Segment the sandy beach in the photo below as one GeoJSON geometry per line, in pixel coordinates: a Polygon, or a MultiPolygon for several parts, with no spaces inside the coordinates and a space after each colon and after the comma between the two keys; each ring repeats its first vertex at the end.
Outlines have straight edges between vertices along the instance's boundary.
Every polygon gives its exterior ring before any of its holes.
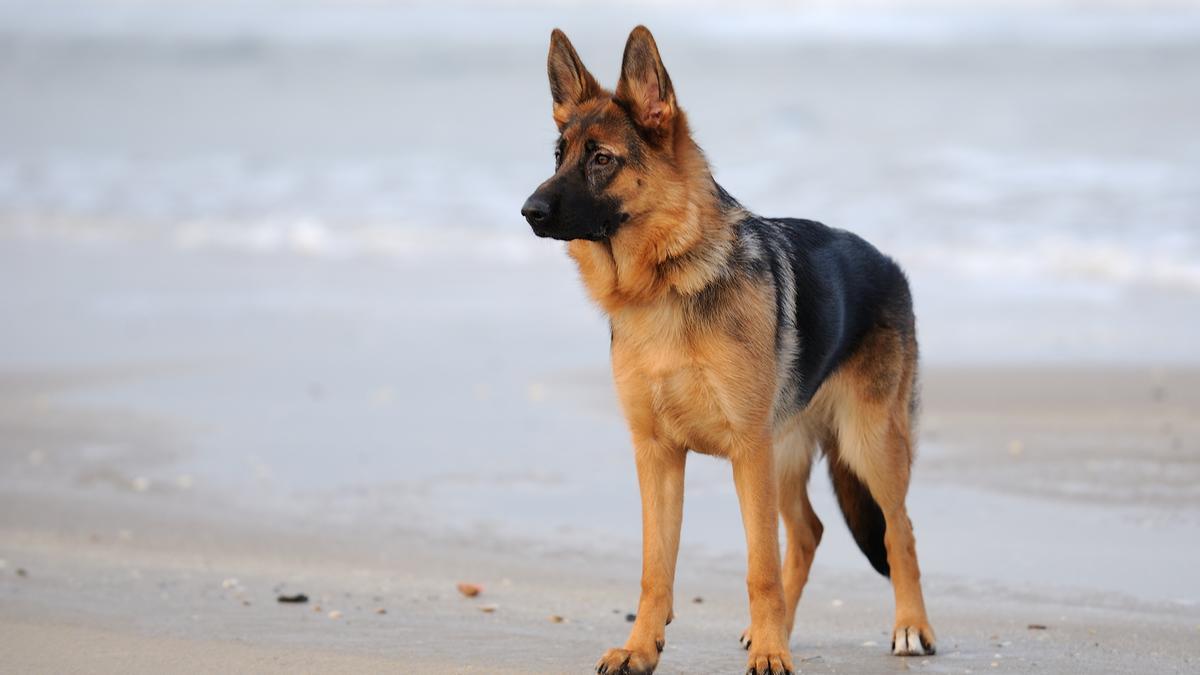
{"type": "MultiPolygon", "coordinates": [[[[49,350],[54,319],[80,326],[100,364],[7,368],[0,380],[0,560],[0,658],[17,672],[320,671],[582,672],[604,648],[623,640],[638,589],[638,513],[632,466],[599,348],[590,349],[594,367],[538,365],[533,379],[507,379],[491,369],[488,382],[469,386],[445,362],[389,359],[413,327],[368,313],[371,336],[361,348],[302,358],[363,325],[276,312],[260,325],[235,316],[139,325],[68,311],[52,297],[41,297],[44,309],[8,339],[49,350]],[[449,397],[474,401],[456,425],[428,417],[442,407],[434,373],[464,389],[449,397]],[[595,429],[586,443],[560,448],[563,427],[595,429]],[[454,588],[462,580],[485,585],[479,598],[465,599],[454,588]],[[281,442],[276,413],[304,427],[281,442]],[[306,605],[279,604],[277,594],[308,594],[306,605]],[[404,377],[384,378],[389,362],[413,369],[404,377]],[[421,450],[432,426],[441,440],[421,450]]],[[[828,526],[791,644],[805,672],[982,672],[1189,672],[1196,669],[1200,587],[1193,572],[1200,521],[1197,450],[1200,434],[1200,371],[1190,368],[1118,368],[930,366],[925,373],[922,445],[909,507],[916,524],[931,611],[943,647],[935,658],[898,660],[886,653],[892,599],[887,583],[870,571],[843,528],[822,470],[813,477],[814,504],[828,526]]],[[[700,456],[691,461],[676,622],[670,627],[662,672],[734,672],[744,661],[735,639],[747,617],[738,513],[726,465],[700,456]]],[[[250,275],[299,280],[335,295],[370,288],[412,288],[390,265],[346,265],[224,256],[208,260],[160,252],[159,264],[174,270],[161,294],[183,298],[194,269],[216,293],[250,275]]],[[[71,267],[92,293],[119,298],[122,283],[99,271],[111,257],[40,245],[6,261],[3,269],[67,299],[88,296],[19,261],[34,260],[43,271],[71,267]]],[[[494,271],[511,292],[538,280],[494,271]]],[[[498,339],[490,359],[512,351],[498,339]]]]}
{"type": "MultiPolygon", "coordinates": [[[[633,520],[623,539],[584,550],[475,532],[441,536],[402,525],[399,513],[346,527],[315,513],[260,521],[203,494],[131,489],[98,498],[60,487],[6,481],[3,497],[0,654],[13,672],[251,672],[296,670],[334,672],[581,672],[607,644],[623,639],[626,613],[635,608],[638,564],[633,520]],[[483,594],[467,600],[454,589],[462,579],[484,584],[483,594]],[[277,594],[307,593],[307,605],[280,605],[277,594]]],[[[942,570],[960,559],[973,565],[926,574],[929,602],[943,644],[938,657],[900,660],[886,654],[891,591],[857,556],[825,494],[817,508],[831,526],[804,599],[792,645],[803,672],[1193,672],[1200,621],[1193,548],[1199,524],[1195,509],[1198,374],[1190,370],[1159,379],[1146,372],[1075,373],[1052,370],[1033,376],[981,371],[937,371],[928,376],[928,431],[948,451],[922,461],[913,494],[926,567],[942,570]],[[920,494],[945,488],[973,494],[1021,495],[1017,528],[1009,514],[979,514],[977,505],[932,503],[920,494]],[[1096,537],[1060,530],[1052,511],[1071,509],[1082,532],[1092,519],[1110,524],[1096,537]],[[1173,464],[1168,486],[1136,468],[1173,464]],[[1051,568],[1041,584],[1016,581],[1043,563],[1051,568]],[[1095,493],[1064,492],[1059,485],[1094,485],[1095,493]],[[1141,439],[1114,448],[1112,438],[1141,439]],[[1020,429],[1020,452],[1009,436],[1020,429]],[[935,509],[951,514],[919,519],[935,509]]],[[[735,672],[744,661],[735,639],[746,614],[741,557],[692,547],[682,554],[675,623],[669,628],[662,673],[735,672]]],[[[38,423],[5,418],[4,475],[36,471],[8,439],[38,423]]],[[[62,445],[54,451],[55,474],[79,474],[62,445]]],[[[5,378],[5,413],[21,404],[5,378]]],[[[114,444],[137,427],[112,430],[114,444]]],[[[53,442],[30,432],[25,441],[53,442]]]]}
{"type": "MultiPolygon", "coordinates": [[[[405,3],[204,4],[74,1],[38,4],[0,1],[0,597],[0,671],[25,673],[300,672],[581,673],[625,638],[638,596],[640,515],[632,457],[608,373],[609,326],[587,299],[561,246],[533,238],[516,211],[549,170],[553,137],[543,62],[550,27],[561,24],[597,74],[615,75],[629,19],[584,3],[559,10],[519,3],[469,12],[405,3]],[[479,597],[460,596],[458,582],[482,584],[479,597]]],[[[790,645],[802,673],[1191,673],[1200,669],[1200,144],[1200,15],[1184,4],[1159,10],[904,11],[697,10],[684,16],[668,2],[646,11],[684,105],[723,185],[756,211],[814,218],[858,232],[902,263],[913,283],[922,353],[923,414],[910,503],[938,656],[900,659],[887,655],[893,596],[847,535],[822,466],[813,473],[812,501],[826,528],[790,645]]],[[[699,455],[689,461],[675,612],[659,673],[744,672],[737,638],[747,622],[744,537],[728,465],[699,455]]]]}

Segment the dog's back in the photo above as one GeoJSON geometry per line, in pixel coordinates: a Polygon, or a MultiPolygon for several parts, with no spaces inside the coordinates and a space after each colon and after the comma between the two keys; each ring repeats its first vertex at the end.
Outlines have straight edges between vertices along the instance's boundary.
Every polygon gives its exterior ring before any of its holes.
{"type": "Polygon", "coordinates": [[[796,387],[795,406],[806,406],[827,377],[842,364],[872,328],[886,328],[899,331],[907,337],[913,337],[915,332],[911,298],[906,279],[899,266],[857,235],[809,220],[779,219],[774,222],[788,242],[787,259],[791,269],[781,268],[781,276],[790,275],[795,287],[793,307],[784,306],[778,323],[780,331],[793,330],[799,335],[802,347],[792,359],[793,367],[780,375],[796,387]]]}
{"type": "MultiPolygon", "coordinates": [[[[855,234],[806,219],[761,217],[748,213],[738,225],[738,242],[730,263],[741,266],[749,276],[759,270],[762,283],[770,283],[775,293],[777,388],[773,417],[779,462],[784,467],[804,466],[795,480],[807,480],[807,465],[818,444],[830,456],[830,472],[842,512],[858,545],[876,570],[886,576],[891,574],[885,549],[885,516],[863,481],[839,459],[837,412],[863,408],[857,397],[845,395],[857,388],[832,385],[823,393],[822,385],[849,363],[846,373],[869,366],[870,377],[860,379],[884,398],[892,409],[902,405],[910,420],[915,409],[916,341],[912,299],[905,275],[895,262],[855,234]]],[[[912,462],[911,450],[906,453],[906,463],[912,462]]],[[[854,374],[840,376],[839,382],[854,374]]]]}

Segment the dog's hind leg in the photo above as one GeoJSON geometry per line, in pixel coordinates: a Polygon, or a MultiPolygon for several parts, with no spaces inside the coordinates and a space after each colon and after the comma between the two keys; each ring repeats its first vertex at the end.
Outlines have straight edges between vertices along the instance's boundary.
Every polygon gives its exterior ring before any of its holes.
{"type": "MultiPolygon", "coordinates": [[[[863,541],[882,535],[887,565],[881,572],[890,573],[896,602],[896,617],[893,636],[893,654],[903,656],[935,653],[935,637],[925,610],[912,525],[905,506],[912,458],[910,409],[912,374],[915,364],[906,364],[893,379],[881,372],[873,372],[868,361],[842,376],[848,378],[835,414],[836,445],[826,449],[839,500],[859,544],[869,556],[878,549],[879,541],[863,541]],[[869,527],[873,514],[883,516],[885,528],[869,527]],[[879,386],[890,381],[891,386],[879,386]]],[[[871,560],[879,570],[881,561],[871,560]]]]}
{"type": "Polygon", "coordinates": [[[794,626],[796,610],[808,577],[815,553],[823,534],[823,525],[813,509],[808,497],[808,483],[812,454],[810,449],[805,467],[793,466],[779,472],[780,488],[780,508],[787,536],[787,546],[783,564],[783,582],[785,605],[785,624],[789,637],[794,626]]]}
{"type": "MultiPolygon", "coordinates": [[[[886,521],[885,543],[891,568],[896,606],[896,617],[893,636],[893,653],[898,655],[934,654],[936,650],[934,634],[927,617],[920,580],[920,573],[912,524],[907,513],[905,502],[910,473],[906,470],[892,475],[876,473],[876,478],[867,483],[881,507],[886,521]]],[[[911,444],[907,431],[893,426],[886,442],[891,448],[884,454],[889,457],[911,454],[911,444]]]]}

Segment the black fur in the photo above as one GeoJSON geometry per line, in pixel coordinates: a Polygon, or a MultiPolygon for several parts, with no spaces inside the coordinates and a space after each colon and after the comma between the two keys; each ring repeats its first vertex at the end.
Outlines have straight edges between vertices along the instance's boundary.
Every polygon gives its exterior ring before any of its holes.
{"type": "Polygon", "coordinates": [[[603,187],[618,167],[614,166],[611,170],[604,172],[603,183],[595,185],[595,171],[589,173],[585,166],[579,166],[577,170],[563,170],[537,190],[531,198],[543,200],[549,210],[549,217],[543,221],[530,224],[537,236],[564,240],[583,239],[600,241],[612,236],[627,217],[622,211],[620,201],[603,194],[603,187]]]}
{"type": "MultiPolygon", "coordinates": [[[[789,380],[782,390],[795,398],[777,403],[788,411],[806,408],[823,383],[857,349],[866,335],[876,327],[896,330],[915,348],[915,323],[909,286],[900,266],[857,235],[809,220],[784,218],[771,220],[748,213],[739,224],[738,245],[728,265],[747,275],[771,274],[776,292],[776,350],[782,353],[787,335],[794,334],[795,351],[780,355],[786,369],[780,374],[789,380]]],[[[829,470],[843,515],[860,549],[879,573],[890,576],[885,540],[886,523],[882,510],[860,478],[836,456],[835,438],[823,444],[829,457],[829,470]]],[[[742,209],[735,200],[718,186],[720,202],[727,210],[742,209]]],[[[909,410],[915,413],[915,394],[909,410]]]]}
{"type": "MultiPolygon", "coordinates": [[[[821,385],[855,349],[870,329],[883,325],[900,329],[906,335],[914,334],[912,303],[906,278],[897,264],[857,235],[809,220],[787,218],[769,219],[750,214],[740,225],[739,239],[751,236],[762,242],[761,259],[748,264],[750,273],[758,272],[767,263],[776,282],[777,342],[783,331],[794,331],[800,340],[799,353],[792,364],[791,375],[797,384],[796,405],[805,408],[821,385]],[[782,295],[786,290],[781,282],[786,268],[794,280],[794,302],[782,295]]],[[[722,188],[719,193],[723,204],[737,204],[722,188]]]]}
{"type": "Polygon", "coordinates": [[[847,525],[860,549],[864,553],[875,570],[886,577],[890,577],[890,570],[885,543],[886,523],[882,510],[870,494],[867,487],[852,470],[835,457],[830,456],[828,460],[830,477],[847,525]]]}

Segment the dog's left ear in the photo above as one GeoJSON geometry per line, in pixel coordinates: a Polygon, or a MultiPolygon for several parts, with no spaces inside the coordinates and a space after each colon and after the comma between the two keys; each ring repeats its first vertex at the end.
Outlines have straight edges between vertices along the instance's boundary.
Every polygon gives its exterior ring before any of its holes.
{"type": "Polygon", "coordinates": [[[553,116],[560,131],[566,123],[573,107],[585,101],[600,95],[602,90],[593,76],[586,68],[565,33],[556,28],[552,33],[547,65],[553,104],[553,116]]]}
{"type": "Polygon", "coordinates": [[[627,105],[633,114],[635,123],[648,131],[664,133],[669,131],[678,111],[672,84],[660,57],[654,38],[647,28],[639,25],[630,34],[624,52],[621,75],[615,92],[616,98],[627,105]]]}

